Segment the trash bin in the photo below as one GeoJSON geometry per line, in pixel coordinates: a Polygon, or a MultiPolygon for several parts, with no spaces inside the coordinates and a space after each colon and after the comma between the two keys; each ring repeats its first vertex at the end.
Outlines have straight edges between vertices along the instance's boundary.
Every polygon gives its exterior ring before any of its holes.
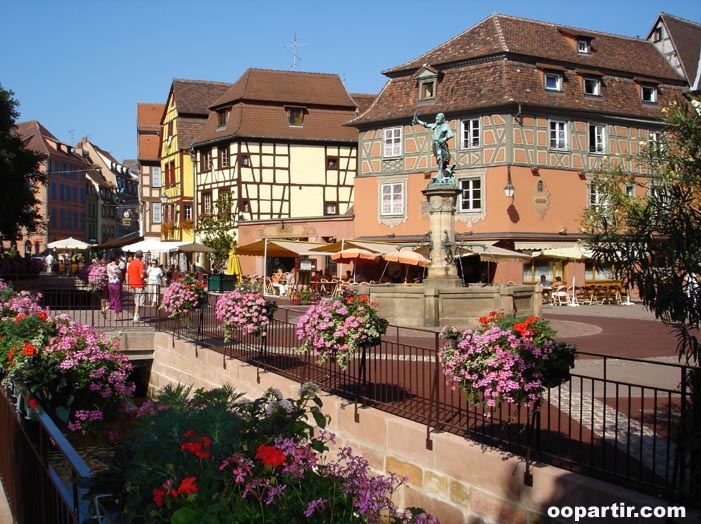
{"type": "Polygon", "coordinates": [[[236,275],[229,275],[219,274],[217,275],[209,275],[208,286],[208,291],[215,292],[221,292],[230,291],[234,290],[236,282],[236,275]]]}

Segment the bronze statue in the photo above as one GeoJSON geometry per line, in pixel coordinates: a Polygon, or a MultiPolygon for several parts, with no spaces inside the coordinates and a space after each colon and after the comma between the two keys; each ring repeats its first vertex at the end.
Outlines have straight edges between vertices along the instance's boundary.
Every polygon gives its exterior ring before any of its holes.
{"type": "Polygon", "coordinates": [[[438,165],[438,172],[431,182],[431,184],[438,183],[454,183],[453,171],[456,165],[448,166],[451,156],[447,143],[454,135],[449,124],[446,122],[444,113],[437,113],[435,123],[427,123],[419,119],[416,112],[412,121],[412,125],[419,124],[428,129],[433,130],[433,136],[432,149],[438,165]]]}

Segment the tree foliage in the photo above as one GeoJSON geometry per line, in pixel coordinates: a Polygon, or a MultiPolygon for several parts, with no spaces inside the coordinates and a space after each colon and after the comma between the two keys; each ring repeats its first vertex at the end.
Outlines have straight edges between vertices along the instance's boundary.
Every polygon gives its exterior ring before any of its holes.
{"type": "Polygon", "coordinates": [[[636,159],[647,171],[647,177],[636,176],[623,172],[619,165],[606,164],[592,181],[602,198],[602,205],[590,210],[585,218],[586,225],[592,232],[590,243],[595,263],[608,262],[613,263],[615,276],[625,284],[637,287],[642,301],[660,319],[677,330],[679,337],[678,355],[688,363],[698,363],[700,358],[698,334],[701,311],[701,292],[699,286],[701,267],[701,116],[689,103],[678,101],[662,111],[666,113],[665,127],[658,140],[641,142],[642,154],[636,159]],[[637,188],[633,197],[626,189],[631,187],[637,188]]]}
{"type": "Polygon", "coordinates": [[[45,155],[26,149],[16,130],[16,121],[19,115],[17,102],[12,91],[6,90],[0,84],[0,175],[2,179],[3,189],[0,193],[0,231],[5,239],[14,241],[20,238],[24,229],[28,234],[38,231],[44,224],[44,220],[37,207],[39,203],[36,194],[39,185],[46,184],[46,175],[40,171],[41,163],[46,159],[45,155]]]}
{"type": "Polygon", "coordinates": [[[221,267],[227,263],[229,254],[236,246],[235,229],[237,225],[237,217],[235,211],[236,208],[234,199],[231,193],[227,191],[220,191],[215,206],[215,213],[208,215],[203,215],[199,218],[197,231],[203,239],[204,244],[216,250],[214,254],[215,259],[215,263],[221,267]]]}

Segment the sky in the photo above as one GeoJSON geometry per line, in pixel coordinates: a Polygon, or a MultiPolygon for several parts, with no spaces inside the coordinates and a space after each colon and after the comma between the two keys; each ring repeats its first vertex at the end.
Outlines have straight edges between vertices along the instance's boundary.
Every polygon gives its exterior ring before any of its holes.
{"type": "Polygon", "coordinates": [[[339,74],[348,92],[378,93],[388,79],[381,72],[409,61],[442,44],[495,13],[504,14],[619,35],[646,38],[660,11],[701,23],[701,11],[698,0],[591,0],[579,2],[540,0],[457,0],[431,3],[424,0],[332,0],[320,1],[240,0],[93,0],[89,2],[69,0],[6,0],[0,13],[0,86],[13,92],[21,113],[18,122],[38,120],[62,142],[74,145],[84,136],[120,161],[137,158],[136,111],[138,103],[165,103],[173,78],[234,82],[249,68],[258,68],[339,74]],[[293,44],[298,41],[296,67],[293,44]]]}

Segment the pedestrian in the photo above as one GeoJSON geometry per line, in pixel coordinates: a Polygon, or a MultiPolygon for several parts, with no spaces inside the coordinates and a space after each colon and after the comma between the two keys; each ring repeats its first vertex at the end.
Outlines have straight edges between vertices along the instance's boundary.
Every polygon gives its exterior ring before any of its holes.
{"type": "MultiPolygon", "coordinates": [[[[109,304],[108,308],[115,312],[117,322],[118,321],[122,320],[121,316],[123,308],[121,295],[122,283],[121,271],[118,264],[118,256],[113,254],[107,266],[109,304]]],[[[103,306],[102,314],[106,319],[106,310],[103,306]]]]}
{"type": "Polygon", "coordinates": [[[54,260],[54,259],[53,255],[49,252],[45,260],[47,268],[47,273],[52,273],[52,267],[54,260]]]}
{"type": "Polygon", "coordinates": [[[159,304],[160,288],[163,283],[164,276],[163,269],[159,267],[157,258],[152,258],[148,269],[146,270],[147,276],[147,283],[149,295],[151,301],[151,305],[155,307],[159,304]]]}
{"type": "Polygon", "coordinates": [[[137,250],[134,255],[134,259],[128,264],[127,271],[127,280],[129,289],[133,296],[134,304],[134,322],[138,322],[141,320],[140,313],[140,307],[145,304],[145,281],[146,271],[143,262],[143,251],[137,250]]]}

